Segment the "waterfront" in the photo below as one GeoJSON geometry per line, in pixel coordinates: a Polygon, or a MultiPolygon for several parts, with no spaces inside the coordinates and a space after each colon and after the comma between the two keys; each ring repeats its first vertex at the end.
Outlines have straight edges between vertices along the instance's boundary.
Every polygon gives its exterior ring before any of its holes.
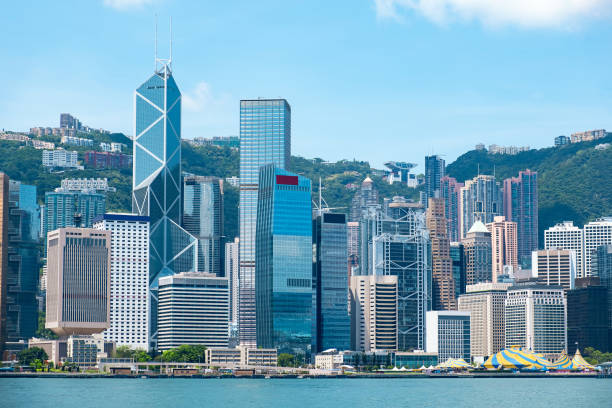
{"type": "Polygon", "coordinates": [[[430,407],[546,407],[553,405],[557,407],[608,406],[612,396],[612,380],[592,378],[518,378],[494,379],[488,378],[392,379],[188,379],[129,379],[15,378],[0,378],[0,407],[64,407],[68,408],[104,406],[155,407],[170,407],[201,406],[261,408],[272,406],[286,408],[309,407],[349,407],[353,408],[409,406],[430,407]]]}

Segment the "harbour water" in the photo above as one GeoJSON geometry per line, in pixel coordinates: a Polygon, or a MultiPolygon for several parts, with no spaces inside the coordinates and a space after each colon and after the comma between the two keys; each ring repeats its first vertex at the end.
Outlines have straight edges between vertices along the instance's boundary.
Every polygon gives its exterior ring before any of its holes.
{"type": "Polygon", "coordinates": [[[279,408],[316,407],[384,408],[391,407],[514,407],[528,408],[549,407],[610,407],[612,399],[612,380],[591,378],[515,378],[497,379],[485,378],[397,379],[154,379],[97,378],[89,379],[52,378],[0,378],[0,407],[52,407],[57,408],[108,407],[212,407],[279,408]]]}

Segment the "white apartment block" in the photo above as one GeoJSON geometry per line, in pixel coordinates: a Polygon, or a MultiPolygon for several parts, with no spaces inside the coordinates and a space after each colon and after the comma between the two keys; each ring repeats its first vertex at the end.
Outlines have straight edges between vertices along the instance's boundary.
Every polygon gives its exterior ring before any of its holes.
{"type": "Polygon", "coordinates": [[[555,249],[532,251],[532,276],[536,278],[539,283],[546,285],[557,285],[561,286],[566,290],[574,289],[574,283],[576,276],[576,264],[575,255],[573,250],[555,249]]]}
{"type": "Polygon", "coordinates": [[[78,153],[75,151],[68,151],[61,149],[55,150],[43,150],[42,161],[43,166],[48,167],[78,168],[78,153]]]}
{"type": "Polygon", "coordinates": [[[81,138],[77,137],[69,136],[63,136],[61,139],[61,144],[80,146],[88,147],[92,147],[94,142],[92,139],[81,138]]]}
{"type": "Polygon", "coordinates": [[[61,188],[66,190],[73,191],[83,191],[87,190],[104,191],[115,191],[116,189],[109,187],[107,178],[69,178],[61,180],[61,188]]]}
{"type": "Polygon", "coordinates": [[[138,349],[149,350],[149,223],[148,218],[131,214],[106,213],[94,221],[94,229],[111,231],[111,275],[110,298],[110,327],[102,333],[105,340],[115,342],[117,346],[125,345],[138,349]]]}
{"type": "Polygon", "coordinates": [[[584,269],[583,230],[576,226],[575,227],[571,221],[564,221],[564,222],[556,225],[544,231],[544,249],[558,249],[573,250],[575,255],[576,269],[576,277],[584,277],[584,269]]]}
{"type": "Polygon", "coordinates": [[[235,238],[234,242],[229,242],[225,244],[225,275],[229,281],[229,292],[230,314],[229,319],[232,324],[238,324],[238,318],[239,274],[239,238],[235,238]]]}
{"type": "Polygon", "coordinates": [[[585,225],[583,229],[584,239],[584,276],[591,276],[591,261],[593,253],[599,246],[606,245],[612,245],[612,217],[605,217],[589,223],[585,225]]]}

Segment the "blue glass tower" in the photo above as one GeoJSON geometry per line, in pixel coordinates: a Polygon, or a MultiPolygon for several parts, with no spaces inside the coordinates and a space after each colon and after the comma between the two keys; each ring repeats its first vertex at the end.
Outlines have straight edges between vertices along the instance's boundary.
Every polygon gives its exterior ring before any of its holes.
{"type": "Polygon", "coordinates": [[[197,239],[180,226],[182,212],[181,187],[181,94],[171,72],[170,60],[157,60],[161,65],[150,78],[135,91],[135,113],[132,210],[135,214],[150,217],[150,246],[149,283],[151,292],[151,346],[155,347],[157,335],[157,291],[159,277],[197,270],[197,239]]]}
{"type": "Polygon", "coordinates": [[[272,164],[279,168],[284,169],[288,168],[290,157],[291,109],[287,101],[283,99],[259,99],[257,100],[241,100],[240,105],[240,202],[239,209],[240,213],[239,274],[239,339],[241,344],[254,346],[256,344],[255,291],[255,245],[257,218],[257,206],[259,182],[259,171],[261,166],[272,164]]]}
{"type": "Polygon", "coordinates": [[[310,180],[270,165],[261,168],[260,173],[257,211],[256,256],[256,335],[257,345],[261,347],[275,347],[280,351],[309,357],[311,346],[312,296],[312,252],[311,185],[310,180]]]}

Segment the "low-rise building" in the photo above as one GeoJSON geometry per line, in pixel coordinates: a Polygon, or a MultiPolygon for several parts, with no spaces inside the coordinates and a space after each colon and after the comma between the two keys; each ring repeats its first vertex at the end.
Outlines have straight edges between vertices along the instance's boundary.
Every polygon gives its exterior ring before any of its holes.
{"type": "Polygon", "coordinates": [[[235,348],[229,348],[211,347],[206,349],[205,354],[206,363],[212,366],[227,368],[235,368],[251,366],[257,366],[272,367],[277,366],[277,360],[278,354],[276,349],[255,348],[251,348],[243,346],[239,346],[235,348]]]}
{"type": "Polygon", "coordinates": [[[43,166],[53,168],[79,168],[78,161],[78,153],[75,151],[68,151],[61,149],[55,150],[43,150],[42,161],[43,166]]]}
{"type": "Polygon", "coordinates": [[[392,356],[392,365],[399,368],[403,367],[407,369],[418,369],[423,367],[437,366],[440,360],[438,358],[438,353],[432,353],[421,351],[415,351],[413,352],[395,352],[392,356]]]}

